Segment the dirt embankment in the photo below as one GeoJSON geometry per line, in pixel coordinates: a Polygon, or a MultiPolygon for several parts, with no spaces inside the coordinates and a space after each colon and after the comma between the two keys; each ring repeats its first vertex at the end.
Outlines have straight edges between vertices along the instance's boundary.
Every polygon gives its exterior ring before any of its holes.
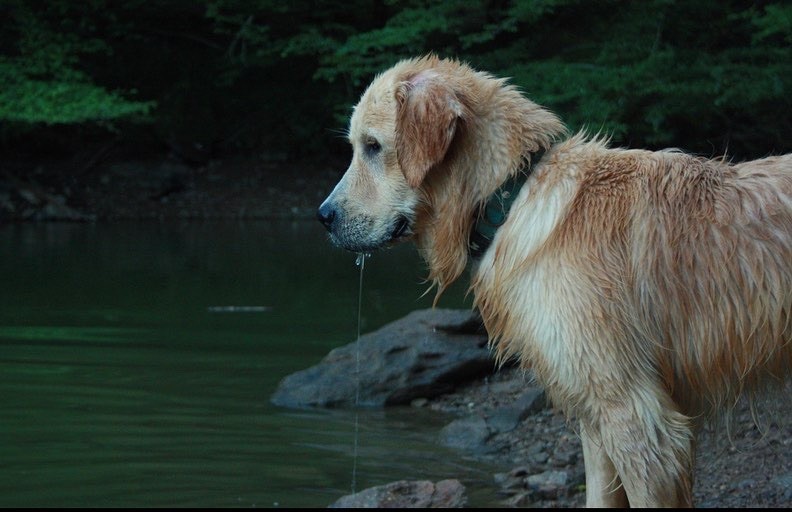
{"type": "Polygon", "coordinates": [[[215,160],[199,166],[191,166],[175,160],[105,162],[83,172],[70,170],[58,163],[48,163],[35,166],[11,165],[9,170],[0,174],[0,220],[21,221],[30,220],[82,221],[123,220],[218,219],[313,218],[317,207],[340,176],[344,168],[338,163],[299,163],[260,157],[247,157],[225,160],[215,160]]]}

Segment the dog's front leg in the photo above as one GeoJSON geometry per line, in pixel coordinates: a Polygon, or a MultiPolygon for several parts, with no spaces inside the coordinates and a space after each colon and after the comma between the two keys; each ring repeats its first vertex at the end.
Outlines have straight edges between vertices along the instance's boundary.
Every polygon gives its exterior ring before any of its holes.
{"type": "Polygon", "coordinates": [[[600,442],[592,438],[586,431],[585,426],[581,423],[581,436],[584,458],[586,481],[586,508],[624,508],[629,507],[627,497],[614,465],[600,442]]]}
{"type": "Polygon", "coordinates": [[[599,434],[603,447],[620,477],[631,507],[692,507],[692,486],[693,436],[690,419],[677,411],[670,398],[658,388],[648,390],[644,389],[607,404],[606,412],[599,419],[599,434]]]}

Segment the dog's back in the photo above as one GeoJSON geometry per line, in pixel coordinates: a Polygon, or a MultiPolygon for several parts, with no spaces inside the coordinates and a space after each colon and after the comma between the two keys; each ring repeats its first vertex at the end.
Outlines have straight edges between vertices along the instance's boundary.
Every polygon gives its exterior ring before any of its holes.
{"type": "Polygon", "coordinates": [[[643,201],[636,203],[631,224],[632,234],[629,297],[625,296],[644,338],[654,343],[654,363],[676,402],[687,416],[716,413],[743,392],[753,393],[767,379],[779,382],[792,366],[792,155],[747,162],[736,166],[677,153],[660,153],[658,166],[641,179],[643,201]]]}
{"type": "MultiPolygon", "coordinates": [[[[548,236],[529,251],[523,245],[528,233],[515,212],[515,226],[504,226],[502,238],[496,244],[497,260],[484,264],[474,285],[478,303],[490,321],[501,355],[519,354],[559,390],[559,402],[585,404],[581,389],[590,390],[590,372],[605,373],[603,368],[566,373],[567,365],[555,355],[581,340],[597,338],[597,346],[571,348],[594,363],[624,366],[617,373],[634,377],[645,372],[659,376],[663,389],[671,395],[679,411],[691,418],[714,414],[741,393],[754,391],[766,379],[779,381],[792,369],[792,154],[733,165],[677,152],[610,149],[600,142],[574,138],[549,157],[554,174],[568,167],[575,185],[548,236]],[[558,319],[544,321],[555,311],[575,311],[576,322],[558,319]],[[534,325],[547,323],[558,336],[558,343],[547,342],[550,337],[534,325]],[[523,296],[545,295],[539,303],[526,307],[519,306],[523,296]],[[497,283],[486,275],[511,274],[508,287],[497,283]],[[522,264],[505,263],[513,252],[522,264]],[[523,309],[535,315],[518,314],[523,309]]],[[[541,204],[541,184],[522,208],[541,204]]],[[[536,221],[542,213],[534,211],[526,215],[536,221]]]]}

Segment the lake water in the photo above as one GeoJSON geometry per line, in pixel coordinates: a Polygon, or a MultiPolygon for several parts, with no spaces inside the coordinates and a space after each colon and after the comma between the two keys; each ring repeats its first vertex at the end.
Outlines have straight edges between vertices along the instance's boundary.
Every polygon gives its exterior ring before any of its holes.
{"type": "MultiPolygon", "coordinates": [[[[288,410],[272,406],[268,399],[283,376],[316,363],[332,348],[354,341],[357,327],[358,273],[354,255],[332,248],[317,222],[288,222],[159,224],[155,223],[0,225],[0,507],[262,506],[323,507],[352,490],[354,412],[347,410],[288,410]]],[[[490,489],[492,472],[507,469],[487,466],[437,445],[438,429],[451,419],[423,410],[397,408],[359,413],[360,432],[357,467],[357,490],[399,479],[460,479],[467,486],[471,506],[497,503],[490,489]]],[[[422,299],[424,267],[410,245],[381,252],[365,262],[362,330],[370,331],[415,309],[431,306],[429,297],[422,299]]],[[[465,307],[461,285],[442,299],[440,307],[465,307]]]]}

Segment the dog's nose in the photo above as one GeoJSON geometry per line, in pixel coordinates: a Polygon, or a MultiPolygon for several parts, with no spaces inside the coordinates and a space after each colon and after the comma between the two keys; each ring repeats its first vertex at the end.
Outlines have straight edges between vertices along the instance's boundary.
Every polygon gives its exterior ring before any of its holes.
{"type": "Polygon", "coordinates": [[[320,222],[324,225],[326,229],[330,230],[336,215],[336,211],[331,205],[327,203],[323,203],[319,208],[317,212],[317,217],[320,222]]]}

